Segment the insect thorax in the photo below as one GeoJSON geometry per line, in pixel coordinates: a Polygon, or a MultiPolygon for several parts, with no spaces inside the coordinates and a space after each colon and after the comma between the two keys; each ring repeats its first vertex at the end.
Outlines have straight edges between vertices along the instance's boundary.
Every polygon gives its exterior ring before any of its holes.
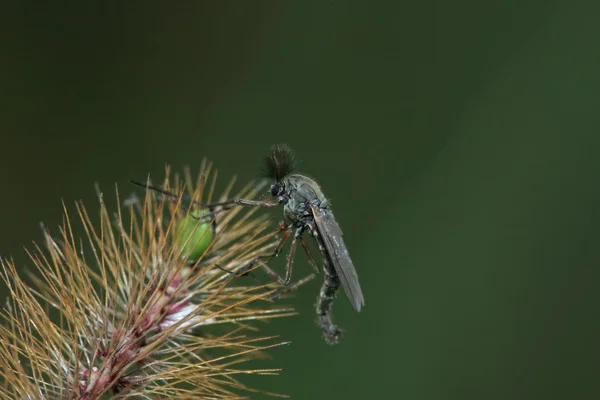
{"type": "Polygon", "coordinates": [[[294,174],[285,178],[284,182],[285,186],[285,191],[284,196],[286,201],[284,208],[284,215],[287,220],[293,223],[297,224],[298,222],[306,224],[312,222],[312,213],[310,207],[311,202],[318,205],[327,204],[326,199],[317,183],[312,179],[302,175],[294,174]]]}

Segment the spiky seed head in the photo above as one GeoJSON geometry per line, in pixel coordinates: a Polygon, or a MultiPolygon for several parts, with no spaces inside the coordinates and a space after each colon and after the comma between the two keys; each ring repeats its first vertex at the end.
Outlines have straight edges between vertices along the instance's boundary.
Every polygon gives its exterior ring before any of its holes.
{"type": "MultiPolygon", "coordinates": [[[[255,210],[237,208],[221,215],[215,235],[199,221],[193,230],[188,214],[198,211],[179,201],[166,201],[147,191],[144,201],[128,201],[129,207],[111,216],[100,195],[99,223],[95,223],[83,204],[77,203],[78,218],[85,234],[83,239],[76,238],[76,229],[65,209],[65,221],[57,235],[44,230],[44,246],[36,246],[30,255],[37,271],[32,271],[30,282],[21,276],[22,272],[11,259],[1,259],[1,275],[9,288],[10,296],[0,318],[0,372],[3,378],[0,393],[1,399],[100,399],[118,394],[119,398],[238,399],[244,386],[234,378],[236,374],[274,374],[278,370],[245,370],[235,366],[241,362],[259,356],[263,350],[283,343],[253,334],[252,321],[295,314],[292,310],[267,301],[270,292],[263,287],[233,285],[235,276],[214,268],[215,264],[234,272],[258,255],[273,248],[272,234],[265,234],[266,220],[254,217],[255,210]],[[203,244],[197,248],[187,244],[195,241],[203,244]],[[213,329],[216,325],[222,325],[220,332],[213,329]]],[[[198,180],[193,183],[189,172],[182,181],[177,176],[171,181],[168,172],[163,186],[179,191],[185,186],[190,196],[197,200],[211,201],[215,180],[206,185],[211,166],[204,162],[198,180]]],[[[235,196],[255,197],[258,188],[250,183],[235,196]]],[[[222,196],[228,196],[233,182],[222,196]]]]}

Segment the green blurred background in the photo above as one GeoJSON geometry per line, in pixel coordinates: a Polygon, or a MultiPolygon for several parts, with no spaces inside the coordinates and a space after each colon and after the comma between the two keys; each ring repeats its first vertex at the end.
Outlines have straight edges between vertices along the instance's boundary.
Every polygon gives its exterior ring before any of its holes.
{"type": "MultiPolygon", "coordinates": [[[[332,200],[360,277],[367,305],[358,315],[342,294],[334,305],[336,321],[347,331],[339,347],[326,346],[314,322],[314,304],[320,282],[313,282],[298,293],[295,303],[301,315],[271,323],[264,332],[279,333],[293,345],[274,350],[271,365],[285,368],[280,377],[247,379],[253,387],[290,394],[295,399],[500,399],[597,398],[600,394],[599,366],[600,300],[596,290],[600,257],[599,126],[598,95],[600,91],[599,6],[589,1],[494,1],[375,2],[335,1],[207,2],[118,4],[50,3],[2,5],[0,60],[0,180],[3,194],[0,198],[0,253],[29,266],[23,247],[40,238],[39,221],[53,227],[61,222],[61,197],[72,212],[75,199],[95,205],[94,181],[109,193],[115,181],[129,194],[128,178],[162,177],[163,164],[197,166],[202,156],[210,156],[224,178],[237,173],[241,182],[258,177],[262,158],[270,144],[287,141],[302,159],[301,171],[316,177],[332,200]]],[[[295,276],[308,272],[305,256],[300,253],[295,276]]],[[[283,257],[274,266],[283,269],[283,257]]],[[[277,221],[281,210],[271,213],[277,221]]]]}

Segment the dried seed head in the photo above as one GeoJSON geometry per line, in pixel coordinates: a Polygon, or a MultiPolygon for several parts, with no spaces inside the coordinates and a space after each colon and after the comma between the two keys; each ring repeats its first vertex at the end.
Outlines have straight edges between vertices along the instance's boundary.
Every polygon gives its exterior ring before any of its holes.
{"type": "MultiPolygon", "coordinates": [[[[109,213],[100,193],[100,223],[95,223],[82,204],[77,203],[77,214],[85,232],[84,239],[75,239],[74,225],[65,210],[65,221],[57,237],[44,230],[45,247],[35,247],[30,256],[37,269],[31,276],[33,284],[26,283],[12,260],[1,259],[1,275],[11,291],[0,327],[0,367],[4,382],[0,389],[0,398],[21,399],[99,399],[107,396],[180,399],[195,398],[228,399],[240,398],[240,390],[247,389],[234,378],[237,373],[274,374],[278,370],[244,370],[234,366],[257,355],[265,349],[283,343],[255,336],[252,321],[294,314],[293,310],[281,307],[267,300],[272,292],[261,286],[236,286],[231,283],[237,277],[222,270],[237,271],[258,255],[272,250],[272,234],[265,234],[268,221],[254,216],[255,209],[234,208],[226,213],[209,215],[209,220],[198,217],[203,211],[178,199],[161,199],[148,190],[143,201],[127,201],[127,209],[117,208],[115,216],[109,213]]],[[[168,170],[163,186],[178,194],[185,189],[192,200],[210,202],[213,194],[215,172],[207,186],[210,164],[203,163],[198,179],[193,183],[190,174],[170,179],[168,170]]],[[[249,198],[257,194],[258,186],[249,183],[237,196],[249,198]]],[[[229,196],[233,180],[221,197],[229,196]]]]}

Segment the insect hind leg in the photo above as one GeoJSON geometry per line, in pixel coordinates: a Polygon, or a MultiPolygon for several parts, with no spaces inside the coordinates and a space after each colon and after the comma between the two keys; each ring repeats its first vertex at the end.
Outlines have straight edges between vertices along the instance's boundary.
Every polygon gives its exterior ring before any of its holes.
{"type": "Polygon", "coordinates": [[[311,273],[311,274],[305,277],[294,283],[283,288],[272,295],[271,298],[274,301],[278,300],[280,297],[295,290],[304,284],[310,281],[316,277],[315,273],[311,273]]]}
{"type": "MultiPolygon", "coordinates": [[[[275,280],[280,282],[283,280],[279,274],[262,261],[261,257],[257,257],[244,266],[237,272],[233,272],[225,269],[218,265],[215,266],[223,271],[232,275],[233,276],[249,276],[262,285],[264,284],[250,271],[256,264],[260,263],[260,265],[269,275],[273,276],[275,280]]],[[[300,280],[277,291],[271,295],[271,300],[276,301],[282,296],[295,290],[299,287],[315,278],[316,275],[313,273],[300,280]]],[[[266,287],[267,291],[271,291],[270,287],[266,287]]]]}
{"type": "MultiPolygon", "coordinates": [[[[316,277],[315,273],[310,274],[291,285],[288,285],[291,277],[292,264],[295,251],[295,247],[292,247],[288,256],[288,266],[286,271],[286,275],[285,282],[286,287],[275,293],[271,297],[274,301],[286,294],[295,290],[302,285],[308,282],[316,277]]],[[[318,272],[320,272],[313,257],[305,241],[302,237],[303,229],[298,229],[295,235],[293,245],[294,246],[297,240],[299,240],[308,258],[310,265],[318,272]]],[[[267,269],[269,267],[263,266],[267,269]]]]}
{"type": "Polygon", "coordinates": [[[300,238],[300,241],[303,248],[307,256],[308,260],[309,263],[316,273],[319,273],[320,271],[310,250],[306,242],[303,238],[300,238]]]}
{"type": "MultiPolygon", "coordinates": [[[[263,268],[265,272],[271,276],[284,287],[277,291],[271,295],[271,300],[275,301],[285,294],[289,293],[306,283],[315,278],[316,274],[311,274],[290,285],[293,262],[295,257],[295,251],[298,239],[300,240],[304,249],[309,257],[309,261],[316,267],[314,260],[309,252],[305,242],[302,238],[303,229],[299,228],[296,230],[290,251],[287,258],[287,265],[285,277],[283,278],[265,263],[278,256],[282,249],[284,244],[291,235],[292,231],[286,222],[282,222],[279,227],[278,232],[285,231],[283,236],[280,240],[273,253],[263,256],[258,256],[243,267],[239,271],[249,271],[254,265],[259,264],[263,268]]],[[[245,276],[249,275],[260,283],[258,279],[249,272],[238,272],[237,276],[245,276]]],[[[235,272],[228,271],[218,266],[222,270],[231,274],[235,272]]]]}

